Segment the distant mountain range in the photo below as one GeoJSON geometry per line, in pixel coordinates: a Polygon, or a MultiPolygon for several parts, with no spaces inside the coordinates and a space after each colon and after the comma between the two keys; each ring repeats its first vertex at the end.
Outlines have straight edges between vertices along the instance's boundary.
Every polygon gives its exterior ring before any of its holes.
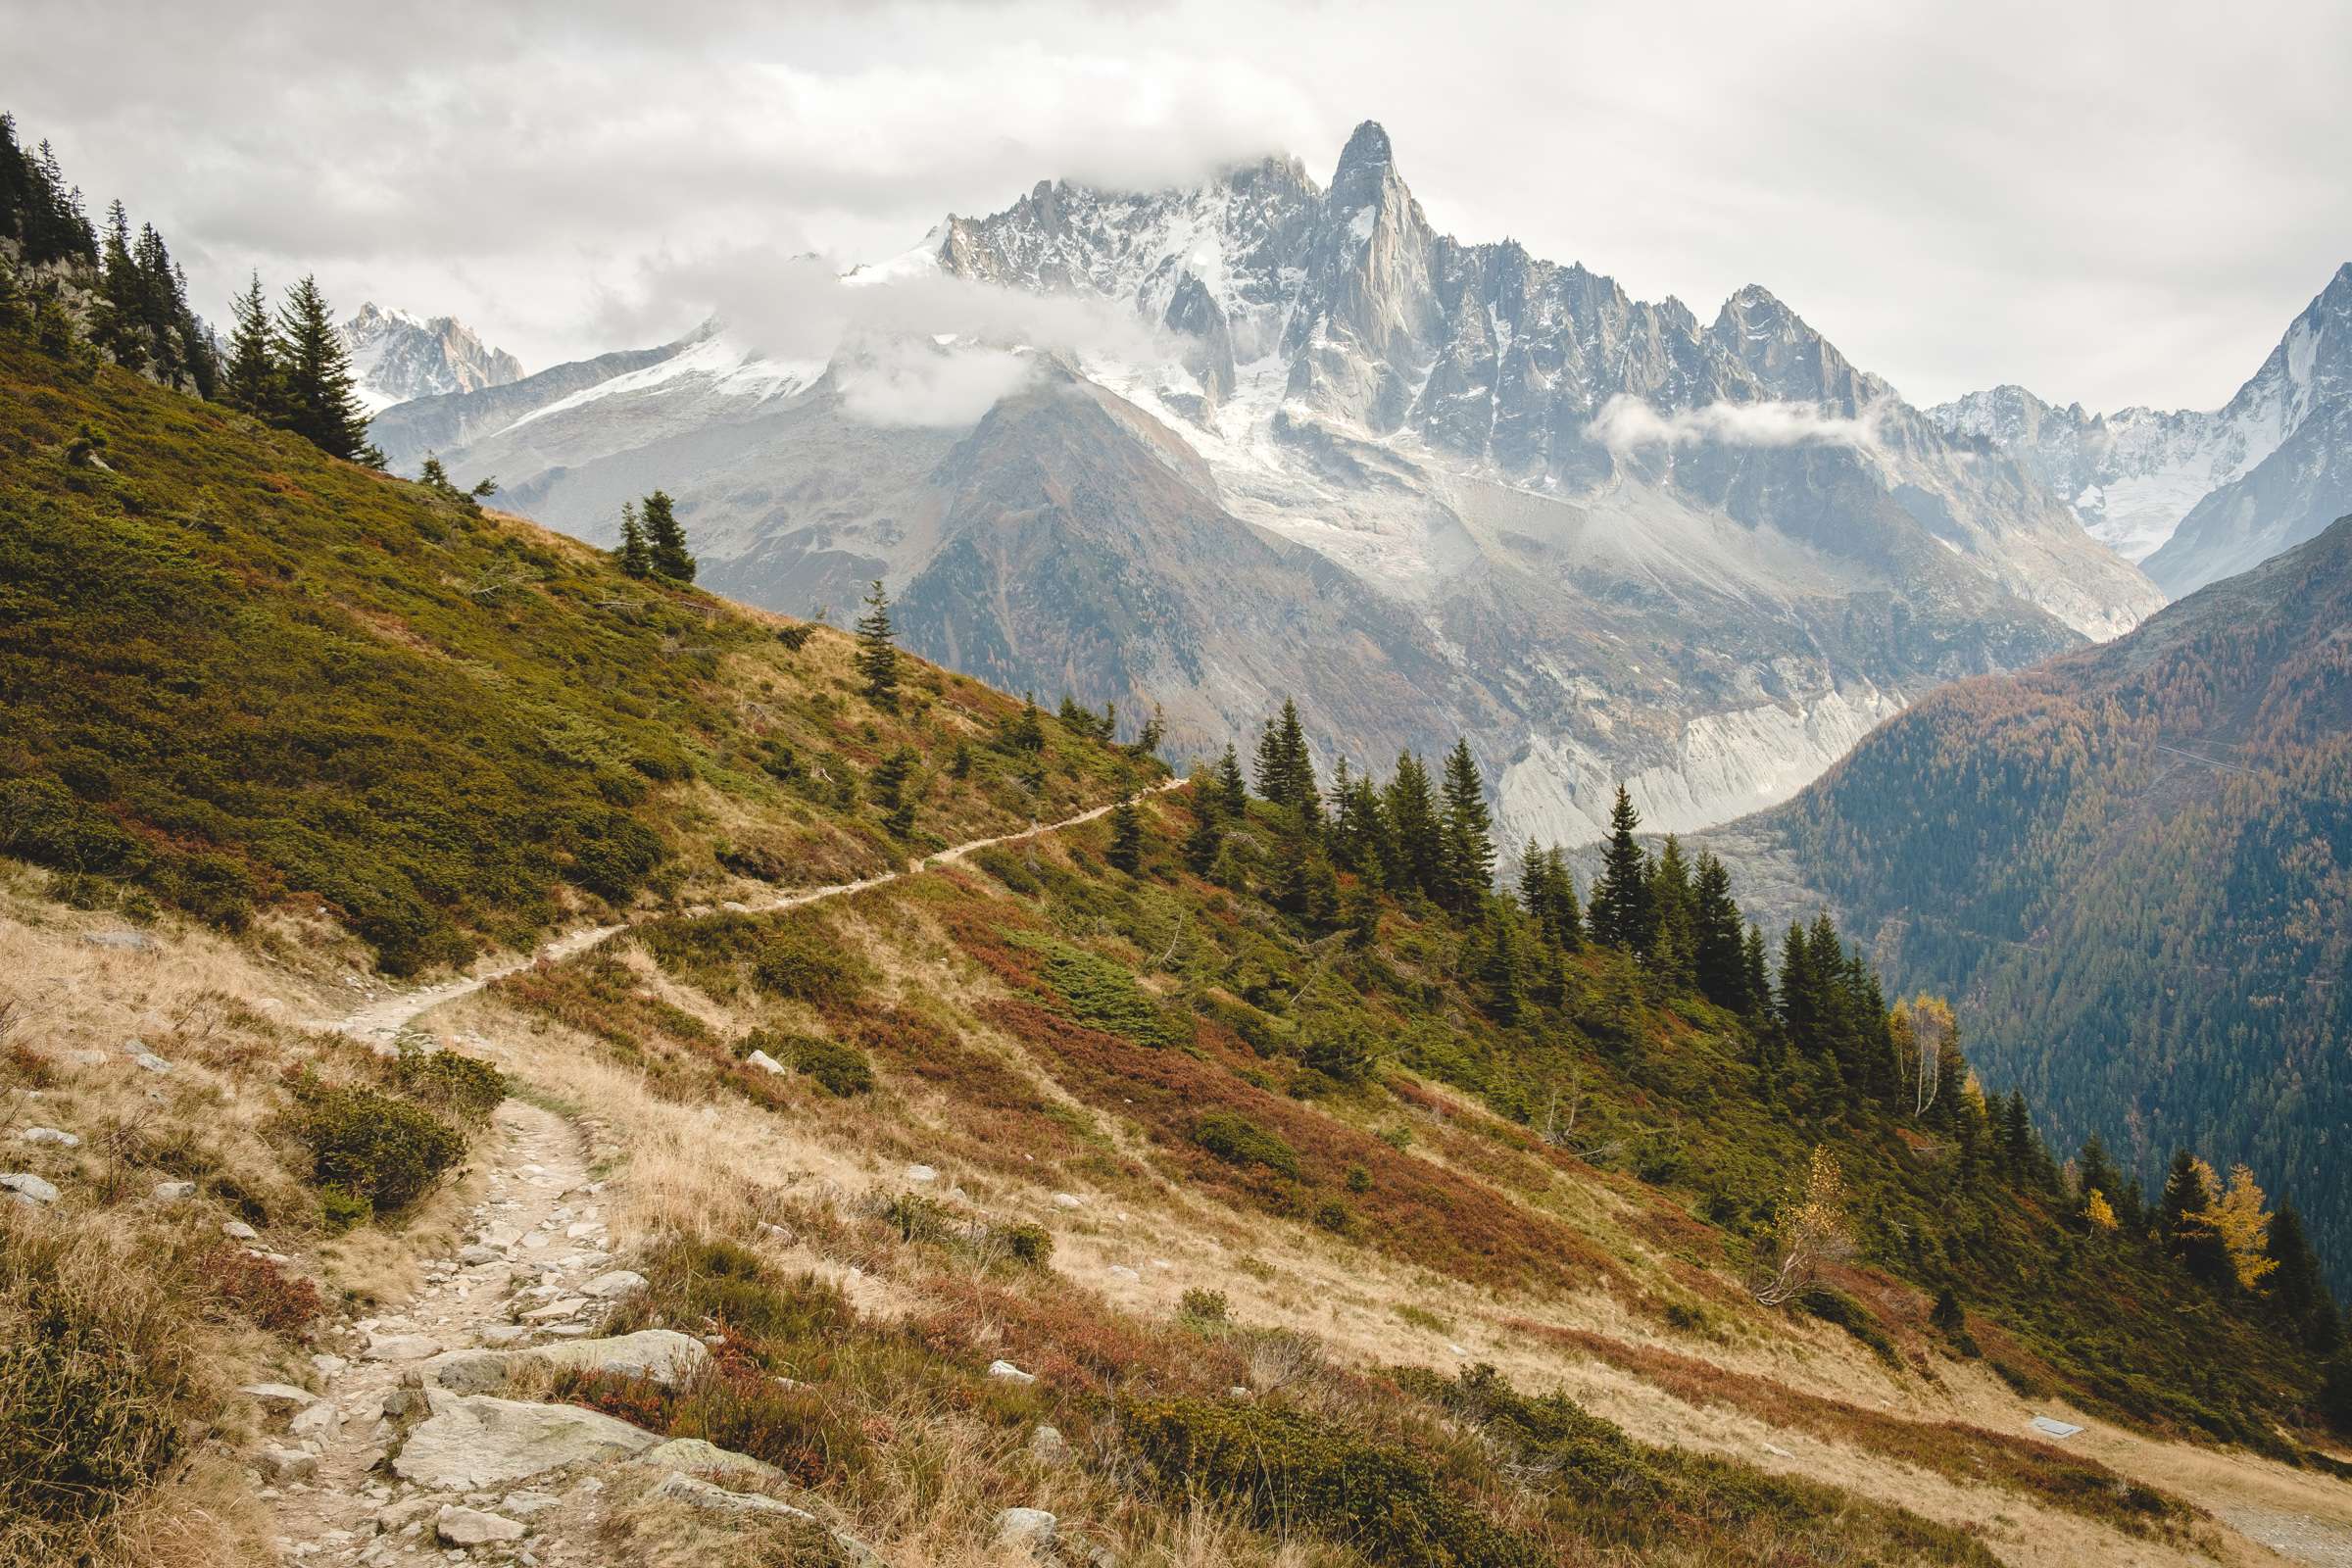
{"type": "Polygon", "coordinates": [[[2243,570],[2311,536],[2352,507],[2352,264],[2346,264],[2292,323],[2253,376],[2220,411],[2161,411],[2137,407],[2103,416],[2086,414],[2079,403],[2057,409],[2021,386],[2003,385],[1932,408],[1927,415],[1945,429],[2018,461],[2070,504],[2090,532],[2144,568],[2176,597],[2243,570]]]}
{"type": "Polygon", "coordinates": [[[2151,1178],[2176,1146],[2199,1147],[2218,1161],[2241,1157],[2299,1195],[2326,1253],[2352,1259],[2352,1183],[2341,1140],[2352,1115],[2352,516],[2273,560],[2178,602],[2127,637],[2017,675],[1957,683],[1886,725],[1793,802],[1709,837],[1754,888],[1777,886],[1783,914],[1827,902],[1868,943],[1895,987],[1942,990],[1966,1004],[1970,1054],[1995,1086],[2021,1084],[2070,1147],[2095,1129],[2151,1178]]]}
{"type": "Polygon", "coordinates": [[[341,326],[359,398],[371,414],[416,398],[475,391],[508,384],[523,377],[523,367],[514,356],[483,344],[471,329],[446,316],[425,319],[398,311],[385,311],[370,301],[341,326]]]}
{"type": "Polygon", "coordinates": [[[1597,835],[1620,778],[1658,827],[1696,828],[1788,797],[1885,717],[1949,678],[2011,668],[2127,630],[2163,602],[2157,587],[2087,535],[2062,499],[2023,466],[1930,421],[1760,286],[1740,290],[1707,321],[1675,300],[1644,304],[1587,269],[1436,233],[1403,181],[1386,133],[1367,122],[1350,137],[1326,189],[1294,160],[1266,159],[1187,188],[1140,194],[1047,182],[994,217],[946,220],[916,251],[840,280],[855,325],[826,353],[773,355],[725,325],[496,386],[425,397],[379,416],[373,439],[405,469],[436,450],[461,477],[498,476],[508,505],[594,541],[611,542],[622,501],[661,484],[676,497],[711,586],[776,610],[847,609],[876,575],[900,598],[911,647],[1010,689],[1164,708],[1179,753],[1241,738],[1286,694],[1297,695],[1319,756],[1368,761],[1467,737],[1496,789],[1506,831],[1578,842],[1597,835]],[[956,330],[916,330],[875,302],[947,296],[973,304],[956,330]]]}

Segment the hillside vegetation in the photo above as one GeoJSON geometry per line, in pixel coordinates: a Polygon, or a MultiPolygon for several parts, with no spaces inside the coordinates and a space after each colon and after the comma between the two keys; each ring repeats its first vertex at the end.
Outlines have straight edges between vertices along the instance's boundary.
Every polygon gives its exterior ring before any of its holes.
{"type": "Polygon", "coordinates": [[[2023,1086],[2051,1129],[2073,1142],[2096,1132],[2153,1189],[2176,1148],[2199,1149],[2220,1165],[2240,1159],[2294,1197],[2341,1290],[2352,1278],[2352,1184],[2340,1145],[2352,1112],[2352,518],[2262,567],[2180,602],[2125,639],[2020,675],[1958,684],[1885,726],[1795,802],[1740,831],[1779,846],[1874,944],[1890,976],[1963,998],[1976,1059],[1993,1082],[2023,1086]]]}
{"type": "Polygon", "coordinates": [[[1318,779],[1293,710],[1269,721],[1249,781],[1237,756],[1138,799],[1162,768],[1080,708],[1050,712],[890,654],[878,593],[862,637],[749,613],[111,367],[0,334],[0,1099],[11,1118],[0,1224],[0,1563],[384,1563],[426,1548],[626,1565],[1129,1563],[1139,1568],[2192,1561],[2249,1550],[2225,1513],[2236,1485],[2342,1525],[2316,1257],[2242,1186],[2132,1202],[2095,1158],[2063,1167],[2018,1096],[1982,1093],[1951,1011],[1930,997],[1891,1006],[1859,953],[1826,920],[1766,948],[1716,859],[1642,850],[1626,804],[1594,885],[1577,888],[1558,854],[1496,847],[1471,752],[1318,779]],[[536,1349],[643,1330],[684,1335],[692,1371],[492,1361],[530,1418],[594,1409],[654,1438],[716,1445],[674,1475],[587,1459],[511,1493],[406,1476],[453,1398],[439,1334],[461,1321],[536,1349]],[[329,1026],[394,975],[625,913],[628,929],[425,1012],[371,1052],[329,1026]],[[517,1513],[512,1536],[466,1547],[458,1498],[517,1513]],[[1115,802],[1102,816],[956,856],[927,854],[1115,802]],[[787,909],[754,898],[890,871],[906,873],[787,909]],[[2072,1447],[2029,1436],[2044,1410],[2099,1423],[2072,1447]],[[1009,1540],[1011,1503],[1053,1512],[1055,1536],[1009,1540]],[[2302,1318],[2276,1311],[2290,1279],[2310,1287],[2302,1318]]]}
{"type": "Polygon", "coordinates": [[[628,576],[598,553],[447,492],[388,479],[237,415],[0,336],[0,850],[77,877],[73,896],[110,899],[122,887],[235,928],[270,901],[309,897],[345,916],[392,974],[464,960],[479,940],[519,944],[561,919],[621,910],[644,899],[707,897],[866,874],[931,849],[1058,816],[1156,768],[1049,718],[1034,750],[992,744],[1020,717],[1020,703],[908,659],[903,700],[889,712],[862,704],[849,636],[734,608],[673,583],[628,576]]]}

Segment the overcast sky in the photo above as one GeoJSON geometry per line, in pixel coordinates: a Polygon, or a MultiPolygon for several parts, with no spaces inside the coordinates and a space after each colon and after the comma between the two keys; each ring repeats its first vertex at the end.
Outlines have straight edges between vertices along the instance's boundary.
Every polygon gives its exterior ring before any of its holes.
{"type": "Polygon", "coordinates": [[[2352,251],[2352,7],[2335,0],[2289,4],[1284,4],[1239,0],[1131,7],[1091,0],[858,6],[592,0],[329,5],[263,0],[0,0],[0,101],[30,138],[49,137],[96,209],[115,196],[163,230],[211,316],[250,266],[273,285],[314,270],[334,301],[457,315],[533,368],[612,348],[657,318],[687,326],[707,301],[643,299],[649,277],[691,277],[706,259],[760,249],[871,261],[907,248],[944,213],[996,211],[1043,176],[1157,186],[1264,150],[1293,150],[1324,180],[1350,126],[1370,117],[1389,127],[1402,172],[1436,224],[1468,240],[1516,236],[1538,254],[1611,273],[1639,298],[1677,295],[1704,316],[1743,282],[1768,285],[1847,352],[1921,404],[2006,379],[2089,406],[2219,406],[2352,251]]]}

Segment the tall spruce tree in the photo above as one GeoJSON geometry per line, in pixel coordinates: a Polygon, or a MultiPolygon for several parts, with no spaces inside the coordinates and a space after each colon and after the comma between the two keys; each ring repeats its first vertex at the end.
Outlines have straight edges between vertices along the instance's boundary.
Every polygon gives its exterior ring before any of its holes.
{"type": "Polygon", "coordinates": [[[883,582],[874,580],[864,601],[865,610],[856,623],[857,650],[856,662],[863,684],[863,695],[872,705],[889,712],[898,708],[899,657],[883,582]]]}
{"type": "Polygon", "coordinates": [[[1649,868],[1647,887],[1649,951],[1653,970],[1674,988],[1689,987],[1694,980],[1695,896],[1690,869],[1677,836],[1669,834],[1649,868]]]}
{"type": "Polygon", "coordinates": [[[631,578],[643,579],[653,575],[653,563],[647,534],[634,502],[624,502],[621,516],[620,540],[616,553],[616,561],[621,570],[631,578]]]}
{"type": "Polygon", "coordinates": [[[1247,817],[1248,794],[1243,771],[1235,747],[1228,742],[1216,766],[1215,794],[1224,816],[1229,820],[1239,822],[1247,817]]]}
{"type": "Polygon", "coordinates": [[[1647,858],[1635,837],[1642,820],[1622,783],[1617,790],[1611,815],[1611,834],[1603,854],[1602,871],[1594,887],[1588,913],[1588,926],[1595,941],[1630,953],[1646,954],[1650,931],[1647,858]]]}
{"type": "Polygon", "coordinates": [[[1143,824],[1140,810],[1131,797],[1120,800],[1109,814],[1109,840],[1106,856],[1108,863],[1118,870],[1132,875],[1141,869],[1143,856],[1143,824]]]}
{"type": "Polygon", "coordinates": [[[692,582],[699,564],[690,551],[683,527],[676,517],[673,500],[662,490],[658,488],[642,500],[641,507],[651,567],[656,575],[681,582],[692,582]]]}
{"type": "Polygon", "coordinates": [[[1436,900],[1442,896],[1445,886],[1445,865],[1441,819],[1425,766],[1414,754],[1401,752],[1384,795],[1384,808],[1396,845],[1399,874],[1394,885],[1399,893],[1413,892],[1436,900]]]}
{"type": "Polygon", "coordinates": [[[1745,926],[1739,906],[1733,898],[1731,876],[1719,858],[1710,853],[1702,853],[1692,892],[1691,919],[1693,969],[1698,992],[1719,1006],[1740,1013],[1748,1009],[1747,973],[1744,951],[1745,926]]]}
{"type": "Polygon", "coordinates": [[[1301,722],[1294,701],[1286,698],[1279,718],[1268,721],[1261,734],[1256,757],[1256,780],[1260,796],[1289,809],[1310,829],[1320,824],[1321,808],[1320,795],[1301,722]]]}
{"type": "Polygon", "coordinates": [[[1442,774],[1444,902],[1456,911],[1473,907],[1492,892],[1495,858],[1491,816],[1485,800],[1483,781],[1465,739],[1460,739],[1446,759],[1442,774]]]}
{"type": "Polygon", "coordinates": [[[1773,1000],[1767,964],[1766,944],[1760,925],[1750,921],[1743,940],[1741,954],[1745,998],[1744,1008],[1751,1020],[1763,1022],[1772,1011],[1773,1000]]]}
{"type": "Polygon", "coordinates": [[[286,396],[283,374],[266,295],[257,271],[251,274],[248,288],[231,303],[232,327],[223,373],[222,399],[233,408],[266,420],[274,420],[282,415],[286,396]]]}
{"type": "Polygon", "coordinates": [[[328,303],[313,276],[307,275],[289,290],[278,312],[277,328],[285,393],[277,421],[334,457],[380,466],[380,456],[366,440],[367,416],[355,397],[346,347],[332,321],[328,303]]]}

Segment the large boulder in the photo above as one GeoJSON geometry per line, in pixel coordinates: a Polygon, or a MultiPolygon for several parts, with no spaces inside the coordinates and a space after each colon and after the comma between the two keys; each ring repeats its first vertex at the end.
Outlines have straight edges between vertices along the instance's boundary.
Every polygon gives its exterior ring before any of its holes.
{"type": "Polygon", "coordinates": [[[615,1376],[643,1377],[664,1388],[678,1388],[709,1361],[709,1349],[700,1340],[674,1330],[651,1329],[623,1336],[544,1346],[519,1353],[538,1358],[560,1370],[578,1369],[615,1376]]]}
{"type": "Polygon", "coordinates": [[[537,1403],[479,1396],[459,1396],[440,1389],[425,1390],[428,1415],[412,1430],[392,1463],[394,1474],[416,1485],[452,1492],[482,1491],[576,1464],[636,1456],[660,1445],[662,1439],[612,1417],[576,1406],[537,1403]]]}

